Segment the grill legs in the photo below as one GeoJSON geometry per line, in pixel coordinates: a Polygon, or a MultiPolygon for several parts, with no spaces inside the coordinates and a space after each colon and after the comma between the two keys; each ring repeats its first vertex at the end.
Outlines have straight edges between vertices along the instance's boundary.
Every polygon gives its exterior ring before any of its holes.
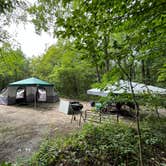
{"type": "MultiPolygon", "coordinates": [[[[86,115],[87,117],[86,112],[85,110],[85,117],[83,116],[83,112],[81,110],[79,113],[80,116],[79,117],[79,127],[81,124],[81,120],[82,118],[85,123],[86,120],[86,115]]],[[[73,111],[71,119],[71,123],[74,121],[72,120],[76,120],[76,116],[77,114],[78,116],[78,112],[76,115],[74,112],[73,111]]]]}

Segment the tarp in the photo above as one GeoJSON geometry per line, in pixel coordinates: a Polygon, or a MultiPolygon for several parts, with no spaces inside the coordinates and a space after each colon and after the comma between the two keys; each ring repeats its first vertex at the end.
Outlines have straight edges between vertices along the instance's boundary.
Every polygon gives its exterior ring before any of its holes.
{"type": "Polygon", "coordinates": [[[95,88],[87,90],[87,94],[99,96],[106,97],[110,92],[110,90],[102,90],[95,88]]]}
{"type": "Polygon", "coordinates": [[[69,114],[69,105],[70,105],[69,101],[64,100],[60,100],[59,111],[65,113],[65,114],[69,114]]]}
{"type": "Polygon", "coordinates": [[[5,105],[9,104],[8,103],[8,98],[6,97],[0,96],[0,104],[5,105]]]}
{"type": "Polygon", "coordinates": [[[14,82],[9,84],[9,86],[22,85],[42,85],[47,86],[51,86],[54,84],[51,84],[45,81],[38,79],[34,77],[33,77],[31,78],[30,78],[18,81],[14,82]]]}
{"type": "MultiPolygon", "coordinates": [[[[119,94],[126,93],[130,94],[132,93],[130,83],[129,81],[121,80],[120,81],[115,83],[116,84],[111,85],[107,85],[105,89],[103,90],[101,90],[97,88],[92,89],[88,90],[87,89],[87,94],[95,95],[100,96],[106,96],[111,92],[115,94],[119,94]]],[[[157,87],[155,86],[147,85],[135,82],[132,82],[133,89],[135,94],[151,93],[152,94],[166,94],[166,89],[157,87]]]]}
{"type": "Polygon", "coordinates": [[[9,104],[8,103],[8,89],[3,89],[0,94],[0,104],[5,105],[9,104]]]}

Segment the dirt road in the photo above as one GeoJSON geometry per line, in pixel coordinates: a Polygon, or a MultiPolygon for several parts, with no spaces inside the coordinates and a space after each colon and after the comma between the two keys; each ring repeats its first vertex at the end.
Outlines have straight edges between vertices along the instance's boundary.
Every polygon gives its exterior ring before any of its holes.
{"type": "Polygon", "coordinates": [[[71,116],[65,114],[58,111],[59,102],[55,104],[50,104],[44,105],[40,108],[34,109],[33,107],[17,106],[6,106],[0,105],[0,163],[5,160],[6,161],[15,161],[21,158],[27,158],[31,156],[33,152],[34,152],[38,149],[40,144],[42,140],[53,135],[57,135],[61,134],[61,135],[70,133],[79,128],[78,121],[71,122],[71,116]]]}

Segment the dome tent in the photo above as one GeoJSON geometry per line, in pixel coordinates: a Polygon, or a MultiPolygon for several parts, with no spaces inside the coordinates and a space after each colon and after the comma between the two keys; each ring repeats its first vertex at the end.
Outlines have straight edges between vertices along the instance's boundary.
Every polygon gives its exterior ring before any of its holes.
{"type": "Polygon", "coordinates": [[[7,89],[0,94],[0,104],[4,104],[9,105],[15,104],[19,102],[23,102],[27,103],[38,102],[38,101],[43,102],[50,102],[50,103],[58,101],[59,99],[57,95],[54,91],[54,85],[33,77],[31,78],[26,79],[11,83],[8,85],[7,89]]]}

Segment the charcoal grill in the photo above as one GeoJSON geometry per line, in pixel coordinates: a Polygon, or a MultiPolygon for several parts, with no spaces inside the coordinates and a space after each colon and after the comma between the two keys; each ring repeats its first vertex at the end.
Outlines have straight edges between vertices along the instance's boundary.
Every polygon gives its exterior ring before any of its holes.
{"type": "Polygon", "coordinates": [[[80,112],[82,110],[83,106],[81,103],[77,102],[70,102],[70,106],[71,110],[72,113],[76,114],[80,112]]]}
{"type": "Polygon", "coordinates": [[[84,121],[85,121],[85,120],[82,115],[82,111],[83,105],[81,103],[73,101],[72,103],[71,101],[69,107],[70,105],[70,114],[72,114],[71,122],[71,124],[73,120],[76,120],[76,116],[74,115],[79,114],[80,114],[79,126],[81,122],[81,117],[82,117],[84,121]]]}

